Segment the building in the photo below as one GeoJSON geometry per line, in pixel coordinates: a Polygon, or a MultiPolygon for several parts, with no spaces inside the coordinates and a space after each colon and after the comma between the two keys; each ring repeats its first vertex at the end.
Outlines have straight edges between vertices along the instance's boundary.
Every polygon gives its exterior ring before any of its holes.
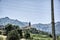
{"type": "Polygon", "coordinates": [[[24,29],[28,29],[33,28],[31,26],[31,22],[28,23],[30,24],[22,28],[24,31],[24,29]]]}

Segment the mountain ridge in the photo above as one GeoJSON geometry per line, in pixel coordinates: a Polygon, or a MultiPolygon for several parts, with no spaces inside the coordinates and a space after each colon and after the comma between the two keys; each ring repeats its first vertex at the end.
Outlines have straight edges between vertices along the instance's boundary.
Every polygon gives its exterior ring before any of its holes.
{"type": "MultiPolygon", "coordinates": [[[[42,24],[38,23],[40,24],[33,24],[32,26],[38,30],[40,30],[50,33],[52,33],[52,28],[51,24],[42,24]]],[[[56,34],[59,34],[60,36],[60,22],[56,22],[55,25],[56,34]]]]}
{"type": "MultiPolygon", "coordinates": [[[[10,24],[19,25],[17,26],[23,27],[28,26],[29,23],[27,22],[22,22],[16,19],[17,20],[11,19],[8,17],[4,17],[6,18],[0,18],[0,25],[5,25],[9,23],[10,24]]],[[[45,32],[52,33],[52,31],[51,22],[50,24],[46,24],[38,23],[39,24],[35,24],[31,25],[32,27],[38,29],[36,30],[41,30],[45,32]]],[[[56,34],[60,34],[60,22],[56,22],[55,25],[56,30],[56,34]]]]}
{"type": "Polygon", "coordinates": [[[8,17],[4,17],[6,18],[0,18],[0,25],[12,24],[21,26],[25,26],[29,24],[26,22],[22,22],[16,19],[17,20],[11,19],[8,17]]]}

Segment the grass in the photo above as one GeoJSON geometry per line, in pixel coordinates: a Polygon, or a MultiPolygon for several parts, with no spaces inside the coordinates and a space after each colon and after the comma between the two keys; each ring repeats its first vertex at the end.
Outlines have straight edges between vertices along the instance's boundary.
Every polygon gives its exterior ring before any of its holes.
{"type": "Polygon", "coordinates": [[[51,40],[53,39],[47,36],[47,35],[35,34],[31,34],[31,36],[33,39],[34,40],[51,40]]]}
{"type": "MultiPolygon", "coordinates": [[[[48,36],[48,35],[36,34],[31,34],[31,36],[32,40],[51,40],[53,39],[48,36]]],[[[57,40],[60,40],[60,35],[58,39],[57,37],[57,40]]]]}
{"type": "Polygon", "coordinates": [[[59,38],[56,40],[60,40],[60,35],[59,38]]]}
{"type": "MultiPolygon", "coordinates": [[[[25,39],[28,40],[51,40],[53,39],[47,36],[47,35],[35,34],[31,34],[31,39],[25,39]]],[[[0,35],[0,40],[6,40],[6,36],[0,35]]],[[[58,39],[59,40],[60,40],[60,35],[58,39]]]]}

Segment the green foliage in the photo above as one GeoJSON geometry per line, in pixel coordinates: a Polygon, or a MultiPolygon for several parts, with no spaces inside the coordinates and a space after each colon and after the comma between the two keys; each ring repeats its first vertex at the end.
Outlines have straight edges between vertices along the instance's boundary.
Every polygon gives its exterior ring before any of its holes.
{"type": "Polygon", "coordinates": [[[16,30],[18,33],[21,39],[22,37],[22,30],[18,27],[20,26],[9,24],[8,23],[5,27],[6,33],[6,35],[12,31],[12,30],[16,30]]]}
{"type": "Polygon", "coordinates": [[[34,34],[38,34],[39,33],[37,29],[36,28],[33,28],[29,29],[29,32],[34,34]]]}
{"type": "Polygon", "coordinates": [[[22,32],[22,30],[21,29],[17,29],[17,31],[20,35],[20,39],[21,38],[23,37],[22,32]]]}
{"type": "Polygon", "coordinates": [[[0,32],[0,36],[2,34],[1,30],[0,32]]]}
{"type": "Polygon", "coordinates": [[[19,26],[17,25],[13,25],[14,29],[19,29],[19,26]]]}
{"type": "Polygon", "coordinates": [[[28,31],[33,34],[39,34],[38,30],[35,28],[29,28],[31,29],[26,29],[23,31],[28,31]]]}
{"type": "Polygon", "coordinates": [[[12,30],[9,34],[8,32],[7,40],[20,40],[20,36],[19,35],[21,34],[17,34],[19,33],[15,30],[12,30]]]}
{"type": "Polygon", "coordinates": [[[8,25],[5,25],[6,34],[7,34],[11,31],[16,29],[20,27],[15,25],[10,24],[6,24],[8,25]]]}
{"type": "Polygon", "coordinates": [[[27,31],[26,31],[24,36],[25,36],[26,39],[29,39],[30,37],[30,33],[27,31]]]}
{"type": "Polygon", "coordinates": [[[52,38],[52,36],[53,35],[49,34],[48,37],[52,38]]]}
{"type": "Polygon", "coordinates": [[[48,37],[48,35],[36,34],[31,34],[31,35],[33,39],[31,40],[52,40],[52,38],[48,37]]]}
{"type": "Polygon", "coordinates": [[[28,31],[33,34],[39,34],[48,35],[48,33],[43,31],[38,30],[35,28],[29,28],[31,29],[26,29],[23,31],[28,31]]]}
{"type": "Polygon", "coordinates": [[[48,32],[40,31],[39,30],[39,34],[44,35],[48,35],[48,32]]]}
{"type": "Polygon", "coordinates": [[[8,24],[6,25],[5,26],[6,34],[9,34],[7,33],[14,29],[12,25],[13,24],[8,24]]]}

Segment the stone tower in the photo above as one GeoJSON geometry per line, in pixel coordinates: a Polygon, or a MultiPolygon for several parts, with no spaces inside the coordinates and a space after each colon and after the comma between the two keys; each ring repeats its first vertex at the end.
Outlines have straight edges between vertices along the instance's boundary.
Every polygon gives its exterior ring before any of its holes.
{"type": "Polygon", "coordinates": [[[29,27],[31,27],[31,22],[29,22],[29,27]]]}

